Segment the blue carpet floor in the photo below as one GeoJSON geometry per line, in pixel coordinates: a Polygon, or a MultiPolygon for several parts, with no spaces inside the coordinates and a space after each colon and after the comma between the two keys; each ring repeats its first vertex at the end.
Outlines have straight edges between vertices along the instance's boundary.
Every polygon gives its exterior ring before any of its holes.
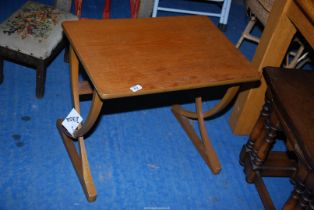
{"type": "MultiPolygon", "coordinates": [[[[159,101],[147,97],[109,101],[104,107],[104,112],[93,132],[86,141],[90,164],[98,195],[97,200],[93,203],[87,202],[79,182],[55,125],[56,119],[65,117],[72,107],[70,91],[69,65],[63,61],[63,52],[50,64],[47,74],[45,98],[39,100],[35,96],[35,71],[30,68],[6,61],[4,65],[4,81],[0,88],[0,209],[13,210],[92,209],[125,210],[158,209],[185,210],[221,209],[247,210],[264,209],[254,186],[246,183],[243,169],[239,164],[239,152],[248,137],[234,136],[228,124],[231,109],[206,124],[208,130],[223,167],[221,173],[217,175],[212,174],[170,111],[171,96],[161,96],[159,101]]],[[[245,8],[240,0],[235,0],[232,5],[226,36],[235,44],[248,20],[245,14],[245,8]]],[[[289,179],[267,178],[266,183],[278,209],[289,196],[292,189],[289,179]]],[[[103,0],[86,0],[83,9],[83,17],[101,18],[103,0]]],[[[129,18],[129,0],[112,0],[111,18],[129,18]]],[[[0,20],[2,21],[23,4],[24,0],[0,0],[0,20]]],[[[251,60],[255,50],[255,44],[245,42],[240,49],[251,60]]],[[[216,103],[217,99],[213,96],[213,100],[207,100],[204,105],[207,109],[216,103]]],[[[85,101],[82,106],[83,116],[86,116],[89,101],[85,101]]],[[[184,99],[185,107],[194,108],[189,99],[184,99]]],[[[52,4],[53,0],[41,0],[41,2],[52,4]]],[[[160,13],[160,15],[174,15],[167,13],[160,13]]],[[[210,18],[217,24],[217,18],[210,18]]]]}

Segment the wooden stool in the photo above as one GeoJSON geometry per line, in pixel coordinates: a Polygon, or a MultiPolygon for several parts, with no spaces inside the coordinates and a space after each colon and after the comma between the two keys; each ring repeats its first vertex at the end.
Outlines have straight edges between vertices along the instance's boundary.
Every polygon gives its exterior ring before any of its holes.
{"type": "Polygon", "coordinates": [[[61,10],[62,9],[70,9],[70,7],[64,3],[66,2],[70,5],[70,0],[56,0],[56,6],[62,6],[61,9],[36,2],[28,1],[18,10],[6,20],[0,24],[0,84],[3,80],[3,60],[5,59],[9,60],[36,68],[36,96],[39,98],[43,97],[44,93],[44,87],[46,75],[46,68],[65,46],[66,41],[63,37],[63,33],[61,23],[66,20],[77,20],[77,17],[68,12],[61,10]]]}
{"type": "Polygon", "coordinates": [[[314,146],[313,142],[314,110],[314,71],[292,70],[287,70],[276,68],[266,68],[263,72],[264,77],[268,86],[264,105],[259,118],[254,128],[246,145],[244,145],[240,155],[240,163],[244,166],[247,182],[254,183],[264,205],[265,209],[275,209],[269,194],[263,181],[263,176],[269,176],[290,177],[295,186],[291,196],[285,204],[284,209],[314,209],[314,180],[314,146]],[[280,132],[283,132],[285,136],[285,142],[288,152],[270,151],[280,132]]]}

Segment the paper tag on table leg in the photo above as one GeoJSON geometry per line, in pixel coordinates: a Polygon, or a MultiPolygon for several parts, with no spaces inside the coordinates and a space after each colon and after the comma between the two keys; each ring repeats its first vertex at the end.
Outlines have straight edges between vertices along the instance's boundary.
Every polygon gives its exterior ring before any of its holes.
{"type": "Polygon", "coordinates": [[[133,92],[136,92],[142,89],[142,86],[138,84],[136,85],[135,85],[131,87],[130,86],[130,90],[133,92]]]}
{"type": "Polygon", "coordinates": [[[66,118],[64,120],[62,123],[62,124],[71,135],[73,136],[73,134],[76,129],[83,120],[83,119],[79,113],[73,108],[66,118]]]}

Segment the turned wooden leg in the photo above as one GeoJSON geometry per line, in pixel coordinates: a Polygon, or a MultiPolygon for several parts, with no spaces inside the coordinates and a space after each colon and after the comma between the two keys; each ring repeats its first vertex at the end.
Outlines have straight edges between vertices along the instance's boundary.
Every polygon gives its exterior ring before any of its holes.
{"type": "Polygon", "coordinates": [[[310,198],[308,198],[309,196],[304,192],[306,192],[305,185],[304,185],[306,180],[308,176],[308,172],[305,165],[301,164],[299,161],[297,170],[295,174],[292,178],[292,182],[294,183],[294,189],[291,194],[289,198],[285,204],[283,208],[284,210],[297,209],[301,209],[305,206],[309,204],[309,202],[310,198]],[[302,199],[305,195],[306,199],[302,199]]]}
{"type": "Polygon", "coordinates": [[[3,59],[4,58],[0,57],[0,85],[3,81],[3,68],[4,62],[3,64],[3,59]]]}
{"type": "Polygon", "coordinates": [[[249,141],[244,145],[241,151],[240,156],[240,163],[244,166],[244,170],[246,177],[246,181],[249,183],[254,183],[259,194],[265,209],[275,209],[273,203],[265,185],[261,174],[262,170],[261,168],[266,160],[272,145],[276,138],[277,131],[277,127],[279,127],[279,123],[277,119],[276,115],[272,109],[272,103],[270,99],[270,95],[266,95],[265,102],[264,104],[258,120],[253,129],[250,135],[249,141]]]}
{"type": "Polygon", "coordinates": [[[263,110],[261,114],[262,117],[264,122],[264,130],[266,131],[266,135],[259,138],[258,139],[253,146],[252,157],[251,157],[254,164],[258,166],[262,164],[265,160],[269,152],[269,151],[273,144],[276,139],[279,128],[279,122],[277,118],[277,116],[274,112],[272,108],[272,105],[270,99],[270,95],[269,97],[270,92],[267,92],[265,100],[265,105],[263,106],[263,110]]]}
{"type": "Polygon", "coordinates": [[[240,153],[240,164],[244,166],[244,170],[246,175],[246,181],[250,183],[254,182],[256,176],[255,172],[252,167],[251,160],[255,160],[256,158],[256,153],[257,151],[265,141],[267,134],[267,129],[265,125],[265,122],[270,118],[271,110],[271,104],[270,100],[265,100],[265,102],[261,111],[259,118],[254,127],[254,128],[251,133],[248,141],[242,148],[241,152],[240,153]]]}
{"type": "Polygon", "coordinates": [[[36,94],[37,98],[42,98],[44,94],[45,83],[46,75],[46,66],[44,62],[39,62],[41,63],[37,66],[36,73],[36,94]]]}
{"type": "Polygon", "coordinates": [[[264,120],[262,116],[260,116],[255,126],[250,135],[248,142],[243,146],[241,151],[240,154],[240,164],[243,165],[244,165],[247,158],[249,158],[250,154],[253,150],[255,142],[260,141],[260,139],[264,139],[266,135],[266,130],[264,124],[264,120]]]}

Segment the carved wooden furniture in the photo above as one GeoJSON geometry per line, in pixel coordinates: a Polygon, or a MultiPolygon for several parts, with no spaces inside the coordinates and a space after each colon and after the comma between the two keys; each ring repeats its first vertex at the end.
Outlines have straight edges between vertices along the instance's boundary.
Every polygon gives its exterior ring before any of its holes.
{"type": "MultiPolygon", "coordinates": [[[[314,43],[314,1],[310,0],[281,0],[275,2],[267,24],[265,28],[255,55],[253,59],[253,65],[260,71],[266,66],[280,66],[284,58],[288,48],[296,32],[299,31],[313,49],[314,43]]],[[[232,128],[234,133],[239,134],[249,134],[258,118],[262,106],[266,88],[266,84],[263,79],[261,85],[262,86],[240,93],[235,104],[230,120],[230,125],[232,128]]]]}
{"type": "Polygon", "coordinates": [[[266,95],[264,106],[247,143],[243,148],[240,155],[240,162],[244,165],[247,181],[250,183],[254,183],[264,205],[265,209],[275,209],[270,196],[263,181],[263,176],[269,176],[290,177],[294,184],[294,190],[285,205],[283,209],[314,209],[314,147],[313,143],[314,110],[314,71],[292,70],[268,68],[263,72],[268,88],[266,95]],[[283,132],[285,137],[285,143],[288,152],[281,152],[272,150],[274,142],[276,142],[279,136],[284,136],[280,133],[283,132]]]}
{"type": "MultiPolygon", "coordinates": [[[[31,66],[36,68],[36,96],[39,98],[43,97],[44,93],[45,80],[46,74],[46,69],[49,64],[63,48],[65,45],[61,24],[65,20],[72,20],[76,19],[76,16],[64,11],[58,9],[54,7],[30,1],[28,1],[17,11],[10,17],[2,23],[0,25],[0,84],[3,80],[3,59],[12,60],[16,62],[31,66]]],[[[62,6],[56,1],[57,5],[62,6]]]]}
{"type": "MultiPolygon", "coordinates": [[[[215,12],[207,12],[197,11],[189,9],[170,8],[166,6],[160,6],[160,0],[154,0],[154,4],[152,17],[157,17],[158,10],[159,11],[165,11],[172,12],[189,14],[200,15],[210,16],[215,17],[219,17],[219,28],[222,28],[220,29],[225,30],[227,25],[232,0],[202,0],[204,1],[208,1],[208,3],[220,3],[222,4],[221,9],[219,13],[215,12]]],[[[193,3],[192,0],[191,3],[193,3]]]]}
{"type": "Polygon", "coordinates": [[[57,125],[74,167],[78,175],[88,200],[92,201],[96,199],[96,192],[90,172],[84,140],[84,136],[94,124],[101,110],[103,102],[108,99],[185,90],[216,86],[225,86],[229,88],[221,101],[211,111],[203,112],[202,107],[201,96],[196,98],[196,113],[185,110],[178,105],[173,106],[172,110],[212,171],[217,174],[221,169],[221,165],[208,137],[204,123],[204,118],[212,116],[224,108],[236,94],[241,83],[257,81],[260,76],[246,59],[210,21],[207,17],[195,16],[188,16],[184,17],[173,17],[109,20],[105,21],[97,20],[91,20],[68,22],[63,23],[65,33],[71,43],[70,54],[72,93],[75,110],[80,111],[79,96],[88,93],[93,94],[92,104],[87,119],[75,133],[73,137],[69,135],[61,125],[62,120],[57,120],[57,125]],[[78,68],[80,62],[82,64],[91,82],[78,81],[78,68]],[[189,122],[189,118],[199,121],[201,138],[198,137],[189,122]],[[143,88],[135,93],[129,89],[137,84],[143,88]],[[80,152],[75,151],[74,139],[78,139],[80,152]]]}

